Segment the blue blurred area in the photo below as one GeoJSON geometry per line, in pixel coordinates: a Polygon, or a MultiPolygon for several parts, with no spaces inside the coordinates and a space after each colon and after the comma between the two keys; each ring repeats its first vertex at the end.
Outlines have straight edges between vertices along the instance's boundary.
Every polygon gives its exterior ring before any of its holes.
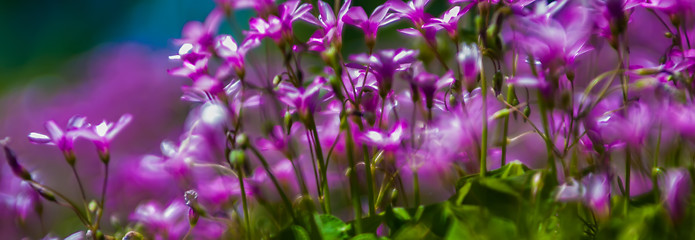
{"type": "Polygon", "coordinates": [[[192,20],[203,21],[205,17],[214,6],[214,1],[178,0],[132,0],[104,1],[82,0],[59,1],[40,0],[36,1],[4,0],[0,2],[0,93],[9,91],[13,87],[17,87],[30,82],[41,81],[59,81],[60,77],[56,77],[66,64],[81,54],[104,44],[137,43],[155,50],[162,49],[175,49],[170,40],[180,37],[181,29],[186,22],[192,20]]]}

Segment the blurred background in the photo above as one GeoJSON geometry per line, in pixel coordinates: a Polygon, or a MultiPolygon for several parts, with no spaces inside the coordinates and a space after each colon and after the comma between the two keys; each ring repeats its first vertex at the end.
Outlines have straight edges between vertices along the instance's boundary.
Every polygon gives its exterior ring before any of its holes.
{"type": "MultiPolygon", "coordinates": [[[[167,70],[180,64],[166,58],[179,50],[172,40],[181,37],[182,26],[189,21],[202,21],[215,6],[214,0],[137,0],[103,1],[84,0],[58,1],[40,0],[36,1],[2,0],[0,4],[0,138],[10,137],[10,145],[17,153],[22,164],[31,171],[34,178],[76,199],[79,195],[75,180],[57,147],[30,144],[26,136],[31,132],[47,133],[43,125],[46,121],[55,120],[63,129],[72,115],[84,115],[91,124],[99,124],[102,120],[115,121],[124,113],[134,114],[134,121],[112,144],[112,160],[107,207],[115,216],[112,221],[126,222],[129,214],[143,199],[177,195],[162,188],[162,192],[152,193],[150,184],[166,184],[163,179],[134,179],[128,168],[139,163],[145,154],[161,155],[158,145],[164,140],[178,141],[190,105],[180,101],[181,87],[189,80],[168,76],[167,70]]],[[[0,231],[11,239],[27,236],[41,239],[51,228],[54,234],[64,237],[80,229],[79,221],[68,211],[50,203],[43,202],[42,210],[43,220],[37,217],[36,207],[23,200],[32,196],[33,192],[17,187],[21,182],[13,177],[4,159],[0,164],[0,231]]],[[[86,186],[88,198],[96,198],[101,188],[102,166],[92,144],[80,139],[76,144],[77,170],[86,186]]],[[[345,27],[344,41],[349,52],[365,51],[363,36],[357,28],[345,27]]],[[[403,38],[395,29],[406,27],[407,22],[385,28],[380,35],[380,44],[391,45],[389,39],[403,38]]],[[[233,17],[241,29],[248,29],[248,19],[255,14],[252,10],[239,10],[233,17]]],[[[448,6],[447,1],[439,0],[429,3],[428,12],[438,16],[448,6]]],[[[353,5],[361,6],[369,13],[384,1],[354,0],[353,5]]],[[[295,31],[297,35],[308,37],[316,28],[301,24],[295,31]]],[[[219,32],[231,34],[229,23],[223,23],[219,32]]]]}

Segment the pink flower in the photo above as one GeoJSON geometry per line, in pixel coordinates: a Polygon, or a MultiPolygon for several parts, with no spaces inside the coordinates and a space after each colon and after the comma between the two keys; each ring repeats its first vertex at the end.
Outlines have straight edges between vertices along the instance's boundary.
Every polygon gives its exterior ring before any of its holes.
{"type": "Polygon", "coordinates": [[[29,140],[33,143],[38,144],[56,145],[60,150],[66,154],[71,154],[74,144],[75,139],[79,136],[78,132],[82,129],[90,125],[85,123],[87,117],[76,115],[69,119],[66,130],[64,131],[52,120],[45,123],[45,127],[49,134],[49,135],[40,134],[40,133],[33,132],[28,135],[29,140]]]}
{"type": "Polygon", "coordinates": [[[388,14],[389,6],[387,5],[380,5],[372,12],[371,16],[368,17],[362,7],[352,7],[342,18],[345,23],[361,28],[365,35],[365,40],[370,48],[373,48],[376,41],[378,28],[394,22],[398,20],[398,17],[394,14],[388,14]]]}
{"type": "Polygon", "coordinates": [[[80,129],[79,134],[80,136],[90,140],[96,145],[98,151],[103,158],[109,151],[109,145],[113,140],[132,120],[132,115],[128,114],[123,114],[118,121],[119,122],[114,123],[108,122],[104,120],[99,124],[90,128],[86,128],[80,129]]]}
{"type": "Polygon", "coordinates": [[[393,151],[399,148],[402,141],[406,138],[405,131],[407,127],[407,123],[403,121],[394,125],[390,131],[386,132],[380,129],[375,129],[366,131],[358,136],[359,140],[368,145],[377,147],[381,149],[389,151],[393,151]]]}

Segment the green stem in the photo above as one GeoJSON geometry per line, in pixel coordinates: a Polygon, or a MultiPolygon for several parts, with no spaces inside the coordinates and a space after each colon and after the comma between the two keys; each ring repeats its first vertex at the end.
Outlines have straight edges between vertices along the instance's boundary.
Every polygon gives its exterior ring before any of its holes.
{"type": "MultiPolygon", "coordinates": [[[[109,174],[109,167],[108,160],[106,160],[105,164],[104,162],[105,172],[104,179],[102,185],[102,189],[100,201],[100,210],[96,220],[96,226],[97,230],[99,228],[101,219],[104,212],[105,206],[105,197],[107,189],[108,178],[109,174]]],[[[105,158],[109,158],[108,156],[105,158]]]]}
{"type": "Polygon", "coordinates": [[[358,185],[358,181],[355,170],[354,151],[354,143],[352,133],[349,128],[349,124],[346,116],[343,116],[344,125],[345,123],[348,129],[346,131],[346,140],[348,160],[349,167],[348,170],[352,203],[355,216],[355,228],[356,234],[362,233],[362,210],[360,200],[358,185]]]}
{"type": "Polygon", "coordinates": [[[415,207],[419,207],[420,205],[420,192],[419,179],[417,171],[417,169],[414,169],[413,174],[413,184],[414,196],[415,200],[414,201],[415,203],[415,207]]]}
{"type": "Polygon", "coordinates": [[[484,68],[481,67],[481,72],[480,70],[481,78],[481,83],[482,105],[482,125],[483,123],[482,130],[481,142],[480,161],[480,176],[484,178],[486,174],[487,168],[487,146],[488,130],[487,117],[488,119],[487,112],[487,102],[486,104],[487,86],[485,76],[484,68]]]}
{"type": "Polygon", "coordinates": [[[313,115],[309,115],[310,126],[309,126],[313,134],[314,149],[317,155],[317,160],[319,164],[319,172],[321,179],[321,184],[323,196],[324,211],[328,214],[331,212],[330,207],[330,193],[327,180],[327,171],[318,134],[318,133],[313,115]]]}
{"type": "Polygon", "coordinates": [[[538,92],[539,109],[541,117],[545,139],[547,154],[547,159],[548,165],[551,169],[551,175],[557,180],[557,171],[555,161],[553,155],[552,149],[553,147],[549,133],[550,133],[549,128],[547,112],[545,102],[545,98],[539,90],[538,92]]]}
{"type": "Polygon", "coordinates": [[[290,213],[293,219],[295,216],[292,205],[287,196],[281,187],[277,179],[272,172],[270,167],[266,160],[256,147],[252,145],[249,145],[249,147],[257,158],[258,158],[262,165],[264,169],[273,183],[287,209],[290,213]]]}
{"type": "MultiPolygon", "coordinates": [[[[509,123],[509,114],[504,117],[503,129],[503,133],[501,149],[501,166],[505,165],[506,163],[507,143],[509,123]]],[[[507,102],[511,103],[514,99],[514,89],[513,85],[509,84],[508,87],[507,98],[507,102]]]]}
{"type": "Polygon", "coordinates": [[[247,239],[254,239],[251,237],[252,231],[250,221],[250,217],[248,209],[246,194],[245,187],[243,180],[243,174],[244,174],[241,167],[237,166],[236,168],[239,181],[239,184],[241,192],[242,203],[244,214],[245,221],[246,225],[247,235],[246,234],[247,239]]]}
{"type": "Polygon", "coordinates": [[[651,173],[652,181],[654,192],[654,194],[656,202],[658,202],[660,194],[659,193],[657,169],[658,169],[658,162],[660,150],[661,136],[661,125],[659,125],[656,147],[653,158],[652,172],[651,173]]]}

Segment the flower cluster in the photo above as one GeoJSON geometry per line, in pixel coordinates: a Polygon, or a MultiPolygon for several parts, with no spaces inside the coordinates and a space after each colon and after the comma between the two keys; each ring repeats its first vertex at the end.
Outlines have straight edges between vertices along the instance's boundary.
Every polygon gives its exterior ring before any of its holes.
{"type": "MultiPolygon", "coordinates": [[[[280,3],[273,1],[220,1],[203,23],[193,21],[184,26],[178,54],[169,58],[181,65],[168,71],[171,75],[190,79],[193,84],[183,87],[182,99],[194,103],[178,141],[163,141],[160,154],[146,156],[128,171],[145,176],[163,176],[181,194],[165,202],[147,199],[129,215],[130,225],[120,227],[114,235],[160,239],[277,238],[347,239],[412,238],[424,239],[477,237],[500,238],[500,234],[538,238],[614,237],[629,234],[664,234],[676,238],[694,233],[686,225],[695,219],[691,206],[695,124],[695,35],[693,1],[592,0],[588,1],[499,1],[451,0],[445,9],[430,9],[429,0],[390,0],[376,7],[371,14],[349,0],[311,4],[293,0],[280,3]],[[257,14],[249,20],[249,30],[233,34],[220,33],[222,20],[241,8],[253,8],[257,14]],[[361,30],[365,42],[347,45],[346,29],[361,30]],[[409,36],[405,44],[384,41],[378,36],[395,32],[409,36]]],[[[87,124],[84,117],[73,117],[64,131],[53,120],[45,124],[48,134],[30,133],[31,142],[56,145],[75,170],[74,140],[81,138],[93,141],[108,173],[110,142],[133,118],[126,114],[116,123],[87,124]]],[[[37,192],[25,194],[30,199],[42,198],[71,206],[92,236],[104,238],[100,222],[104,199],[92,210],[82,208],[35,179],[3,142],[12,171],[37,192]]],[[[13,200],[22,218],[26,215],[26,204],[13,200]]]]}

